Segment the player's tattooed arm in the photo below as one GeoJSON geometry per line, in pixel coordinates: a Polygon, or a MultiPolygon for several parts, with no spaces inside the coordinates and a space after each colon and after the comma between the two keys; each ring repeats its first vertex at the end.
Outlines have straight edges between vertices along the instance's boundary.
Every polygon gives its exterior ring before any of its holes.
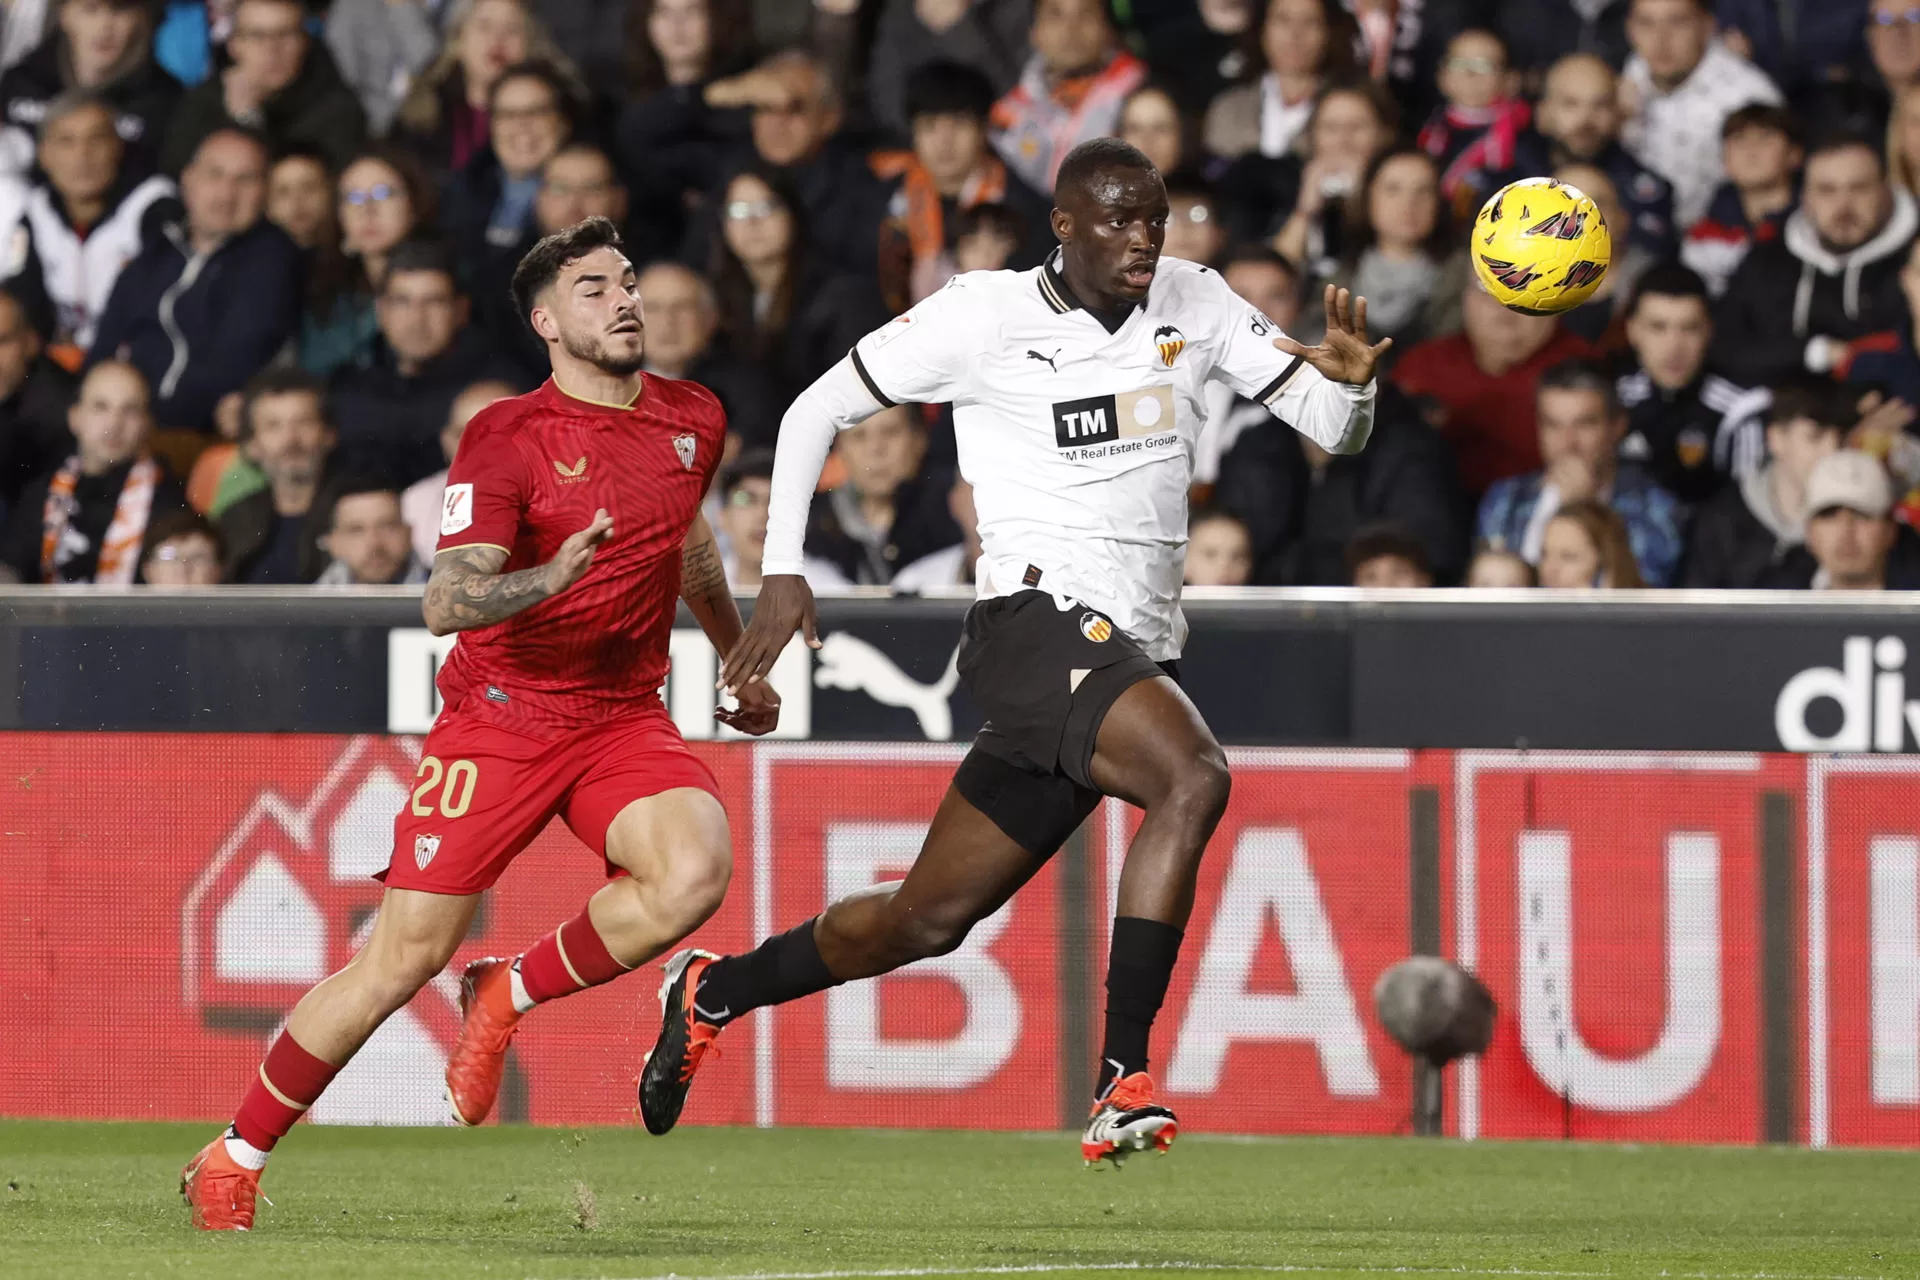
{"type": "Polygon", "coordinates": [[[480,545],[449,549],[437,555],[424,595],[423,614],[430,631],[437,635],[492,625],[568,588],[585,574],[592,562],[595,549],[611,536],[612,521],[602,509],[588,526],[567,538],[551,560],[544,564],[506,574],[499,573],[509,555],[502,548],[480,545]]]}
{"type": "MultiPolygon", "coordinates": [[[[704,516],[696,516],[683,546],[681,596],[722,658],[738,643],[745,629],[727,581],[724,566],[714,535],[704,516]]],[[[715,719],[742,732],[759,736],[777,727],[780,699],[765,681],[737,693],[738,708],[716,707],[715,719]]]]}

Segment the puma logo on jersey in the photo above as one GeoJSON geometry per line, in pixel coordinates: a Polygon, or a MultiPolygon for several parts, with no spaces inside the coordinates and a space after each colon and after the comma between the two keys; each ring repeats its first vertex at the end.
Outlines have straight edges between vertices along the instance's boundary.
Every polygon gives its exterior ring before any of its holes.
{"type": "Polygon", "coordinates": [[[560,485],[582,482],[586,477],[587,457],[583,455],[570,467],[559,460],[553,460],[552,464],[558,474],[560,485]]]}
{"type": "Polygon", "coordinates": [[[1057,349],[1052,356],[1046,356],[1035,350],[1029,349],[1026,354],[1027,358],[1048,364],[1050,369],[1057,373],[1056,361],[1061,349],[1057,349]]]}

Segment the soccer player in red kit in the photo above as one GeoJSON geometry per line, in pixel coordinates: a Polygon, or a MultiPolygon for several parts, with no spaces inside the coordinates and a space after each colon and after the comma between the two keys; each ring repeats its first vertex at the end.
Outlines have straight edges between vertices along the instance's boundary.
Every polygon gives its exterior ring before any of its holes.
{"type": "MultiPolygon", "coordinates": [[[[437,681],[445,704],[429,735],[409,799],[398,815],[384,898],[369,939],[354,959],[303,997],[269,1051],[230,1127],[187,1164],[181,1181],[196,1227],[249,1230],[266,1155],[375,1029],[446,966],[464,938],[482,894],[556,815],[604,860],[609,878],[581,912],[515,958],[473,961],[461,979],[462,1026],[446,1072],[454,1118],[477,1125],[491,1112],[517,1020],[536,1004],[609,981],[664,952],[706,920],[720,904],[732,869],[728,827],[712,774],[688,749],[660,702],[677,599],[684,599],[722,655],[742,636],[742,624],[700,505],[721,457],[726,420],[717,401],[704,387],[641,374],[644,324],[634,271],[611,222],[595,217],[539,242],[518,266],[511,286],[518,309],[548,348],[553,376],[535,392],[491,405],[470,423],[448,475],[438,550],[423,607],[433,633],[462,632],[437,681]]],[[[721,721],[754,735],[776,727],[779,698],[752,688],[721,721]]]]}

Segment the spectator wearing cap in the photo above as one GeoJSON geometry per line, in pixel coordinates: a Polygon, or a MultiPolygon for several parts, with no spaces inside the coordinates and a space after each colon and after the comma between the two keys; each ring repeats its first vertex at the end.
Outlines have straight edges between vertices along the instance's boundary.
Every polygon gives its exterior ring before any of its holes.
{"type": "MultiPolygon", "coordinates": [[[[113,130],[124,145],[135,176],[145,176],[158,161],[160,135],[184,91],[179,82],[156,64],[152,55],[153,7],[145,0],[59,0],[55,29],[34,51],[0,76],[0,110],[5,126],[0,136],[0,171],[25,174],[35,165],[36,146],[49,105],[57,98],[78,93],[91,94],[111,112],[113,130]]],[[[10,28],[18,7],[9,12],[10,28]]]]}
{"type": "Polygon", "coordinates": [[[715,291],[706,278],[680,263],[658,262],[641,272],[637,284],[645,315],[645,371],[650,374],[696,382],[713,392],[726,412],[728,431],[748,447],[773,447],[783,406],[762,369],[730,353],[719,332],[720,312],[715,291]]]}
{"type": "Polygon", "coordinates": [[[190,508],[183,508],[154,519],[150,524],[147,537],[148,547],[140,568],[140,580],[144,585],[169,587],[207,587],[221,584],[225,553],[219,531],[204,516],[190,508]]]}
{"type": "Polygon", "coordinates": [[[68,426],[68,410],[78,391],[75,377],[45,356],[41,337],[29,322],[24,309],[11,293],[0,289],[0,529],[7,515],[18,503],[24,489],[70,454],[75,444],[68,426]]]}
{"type": "Polygon", "coordinates": [[[154,385],[154,416],[161,427],[196,432],[212,431],[215,406],[271,360],[295,332],[301,304],[300,251],[284,233],[262,218],[267,152],[258,136],[230,126],[206,135],[180,178],[185,217],[164,227],[164,234],[122,270],[99,322],[88,359],[124,358],[154,385]]]}
{"type": "Polygon", "coordinates": [[[1626,148],[1673,184],[1675,213],[1680,227],[1687,227],[1703,215],[1722,176],[1721,129],[1728,114],[1752,102],[1779,103],[1782,96],[1766,75],[1714,36],[1714,16],[1706,0],[1631,0],[1626,31],[1635,51],[1624,69],[1625,96],[1634,105],[1622,130],[1626,148]]]}
{"type": "Polygon", "coordinates": [[[300,0],[238,0],[226,47],[232,63],[186,93],[169,121],[161,153],[161,166],[167,173],[179,173],[195,157],[203,141],[218,131],[236,126],[259,132],[271,147],[297,142],[314,145],[336,165],[343,165],[366,140],[366,118],[352,90],[343,82],[326,47],[306,34],[306,8],[300,0]]]}
{"type": "MultiPolygon", "coordinates": [[[[737,152],[726,174],[757,165],[785,175],[812,231],[819,254],[840,272],[873,278],[879,267],[879,237],[889,200],[886,186],[872,173],[865,154],[838,136],[844,114],[838,92],[820,61],[805,52],[789,51],[769,57],[749,73],[710,84],[704,96],[711,107],[750,109],[751,156],[737,152]]],[[[711,244],[695,244],[696,250],[711,252],[711,244]]]]}
{"type": "Polygon", "coordinates": [[[1470,495],[1481,495],[1495,480],[1537,470],[1541,464],[1535,418],[1535,388],[1543,371],[1564,361],[1593,354],[1591,346],[1554,318],[1530,316],[1508,310],[1488,295],[1476,280],[1468,285],[1462,299],[1463,332],[1427,341],[1404,353],[1394,367],[1393,380],[1410,395],[1429,398],[1438,408],[1441,429],[1457,457],[1461,483],[1470,495]]]}
{"type": "Polygon", "coordinates": [[[165,222],[180,215],[173,182],[161,176],[137,179],[124,162],[124,146],[115,131],[115,112],[98,97],[76,92],[43,105],[35,183],[0,175],[0,246],[5,246],[0,275],[40,322],[52,355],[68,368],[77,368],[90,345],[121,268],[159,238],[165,222]]]}
{"type": "MultiPolygon", "coordinates": [[[[749,448],[721,469],[717,491],[721,504],[714,524],[724,546],[723,564],[728,582],[737,590],[757,588],[762,582],[762,567],[769,513],[774,454],[772,448],[749,448]]],[[[836,565],[812,555],[803,556],[803,575],[813,590],[833,590],[851,585],[850,580],[836,565]]]]}
{"type": "Polygon", "coordinates": [[[1883,465],[1868,454],[1845,448],[1820,459],[1807,480],[1805,548],[1771,571],[1761,585],[1789,589],[1876,591],[1920,589],[1920,536],[1892,520],[1893,490],[1883,465]]]}
{"type": "Polygon", "coordinates": [[[298,369],[274,369],[261,374],[246,386],[239,447],[266,476],[268,485],[230,504],[216,520],[228,555],[223,580],[234,584],[281,585],[311,583],[328,563],[319,543],[328,513],[321,494],[335,443],[335,432],[326,415],[324,391],[318,380],[298,369]]]}
{"type": "Polygon", "coordinates": [[[332,487],[326,530],[318,544],[331,560],[315,580],[315,586],[420,585],[428,581],[429,563],[414,551],[411,531],[402,511],[401,495],[378,476],[345,477],[332,487]]]}
{"type": "Polygon", "coordinates": [[[917,81],[933,63],[959,64],[979,74],[989,86],[989,100],[1012,89],[1019,78],[1032,18],[1033,0],[883,0],[876,26],[867,80],[872,117],[890,132],[905,136],[912,134],[912,94],[917,81]]]}
{"type": "Polygon", "coordinates": [[[953,255],[959,213],[984,204],[1008,205],[1025,223],[1017,265],[1036,265],[1051,239],[1046,223],[1049,205],[1010,172],[987,144],[987,118],[993,102],[992,85],[980,72],[952,62],[936,62],[923,67],[907,87],[907,113],[911,122],[912,149],[876,153],[872,159],[873,173],[892,187],[881,243],[881,288],[891,310],[902,311],[943,286],[957,270],[953,255]]]}
{"type": "Polygon", "coordinates": [[[1706,286],[1697,274],[1674,262],[1647,270],[1636,285],[1626,308],[1627,358],[1616,382],[1616,393],[1628,416],[1628,430],[1619,450],[1621,458],[1646,466],[1656,483],[1690,504],[1705,501],[1720,489],[1730,476],[1744,476],[1758,469],[1763,461],[1762,415],[1770,399],[1767,389],[1746,389],[1708,370],[1706,357],[1713,333],[1713,318],[1706,286]]]}
{"type": "Polygon", "coordinates": [[[1348,542],[1345,555],[1349,583],[1355,587],[1386,589],[1425,589],[1435,584],[1423,542],[1394,523],[1389,522],[1368,526],[1358,531],[1348,542]]]}
{"type": "Polygon", "coordinates": [[[1468,543],[1468,512],[1460,501],[1450,452],[1440,435],[1421,418],[1414,403],[1390,386],[1382,386],[1375,414],[1374,434],[1362,454],[1331,455],[1302,435],[1261,429],[1243,430],[1221,459],[1211,505],[1238,517],[1250,532],[1254,560],[1251,581],[1264,585],[1345,585],[1348,581],[1345,549],[1360,529],[1389,519],[1423,544],[1425,563],[1450,581],[1463,565],[1468,543]]]}
{"type": "Polygon", "coordinates": [[[1727,116],[1722,135],[1723,166],[1727,176],[1715,192],[1704,216],[1689,229],[1681,253],[1683,263],[1701,274],[1713,296],[1719,297],[1754,243],[1778,240],[1797,201],[1802,150],[1792,115],[1782,106],[1752,103],[1727,116]]]}
{"type": "Polygon", "coordinates": [[[1692,527],[1680,585],[1696,588],[1757,588],[1804,543],[1809,479],[1818,462],[1841,447],[1845,428],[1855,418],[1844,392],[1829,381],[1804,377],[1776,389],[1766,413],[1765,442],[1767,462],[1722,490],[1698,509],[1692,527]]]}
{"type": "Polygon", "coordinates": [[[1906,312],[1898,278],[1920,222],[1913,195],[1888,183],[1880,150],[1860,139],[1841,138],[1813,146],[1806,164],[1801,206],[1788,217],[1780,239],[1756,244],[1734,274],[1719,307],[1713,362],[1737,382],[1765,386],[1797,371],[1827,374],[1843,361],[1849,342],[1870,333],[1896,327],[1906,312]]]}
{"type": "Polygon", "coordinates": [[[1015,174],[1036,191],[1051,193],[1058,167],[1072,148],[1085,140],[1113,134],[1126,96],[1145,82],[1146,66],[1122,47],[1106,0],[1036,0],[1030,38],[1033,52],[1015,86],[992,109],[993,145],[1015,174]]]}
{"type": "MultiPolygon", "coordinates": [[[[443,469],[413,483],[400,495],[401,514],[410,528],[415,552],[423,563],[432,564],[440,534],[441,516],[448,471],[443,469]]],[[[515,386],[498,380],[483,379],[466,386],[454,397],[439,435],[440,448],[449,468],[468,423],[485,407],[519,393],[515,386]]]]}
{"type": "Polygon", "coordinates": [[[840,432],[834,448],[846,466],[846,479],[813,505],[805,542],[807,552],[832,564],[852,582],[863,585],[886,585],[898,570],[935,551],[962,540],[947,503],[949,484],[924,473],[927,433],[917,406],[897,405],[876,414],[859,424],[840,432]]]}
{"type": "Polygon", "coordinates": [[[436,13],[442,6],[429,0],[333,0],[326,6],[324,39],[342,79],[360,101],[371,136],[385,137],[413,80],[431,66],[440,51],[441,33],[436,13]]]}
{"type": "Polygon", "coordinates": [[[1593,53],[1574,53],[1556,60],[1547,71],[1532,127],[1519,138],[1513,170],[1499,178],[1500,183],[1552,171],[1565,164],[1589,164],[1603,171],[1614,184],[1626,214],[1624,236],[1620,225],[1610,227],[1617,246],[1623,238],[1643,247],[1657,259],[1672,255],[1679,241],[1679,229],[1675,224],[1671,183],[1634,157],[1620,142],[1621,117],[1618,80],[1614,69],[1593,53]]]}
{"type": "Polygon", "coordinates": [[[67,419],[76,446],[70,456],[25,491],[12,516],[4,561],[25,583],[134,583],[152,520],[185,506],[184,489],[148,448],[151,429],[147,385],[137,370],[120,361],[97,365],[84,380],[67,419]]]}
{"type": "Polygon", "coordinates": [[[1640,575],[1649,586],[1666,586],[1673,580],[1683,548],[1681,504],[1635,463],[1618,461],[1617,451],[1628,421],[1616,398],[1614,382],[1590,361],[1572,361],[1550,368],[1540,380],[1536,406],[1542,470],[1494,482],[1481,502],[1475,534],[1483,544],[1512,550],[1539,565],[1547,524],[1561,507],[1589,500],[1613,509],[1625,523],[1640,575]]]}
{"type": "Polygon", "coordinates": [[[344,468],[381,477],[402,488],[441,469],[444,460],[440,436],[456,394],[499,367],[491,347],[469,321],[469,303],[458,286],[451,261],[438,245],[412,241],[394,249],[375,305],[381,338],[367,364],[343,370],[332,384],[330,402],[344,468]]]}

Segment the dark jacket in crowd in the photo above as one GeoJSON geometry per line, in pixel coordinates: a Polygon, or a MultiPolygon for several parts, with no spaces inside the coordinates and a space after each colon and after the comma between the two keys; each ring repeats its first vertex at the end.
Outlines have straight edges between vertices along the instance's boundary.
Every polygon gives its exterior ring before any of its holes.
{"type": "Polygon", "coordinates": [[[1256,423],[1241,432],[1222,459],[1212,502],[1245,522],[1251,534],[1255,583],[1263,585],[1345,585],[1348,581],[1344,548],[1362,526],[1390,520],[1421,541],[1438,582],[1456,582],[1467,560],[1471,516],[1462,501],[1451,451],[1444,439],[1421,419],[1411,401],[1390,384],[1381,384],[1373,434],[1364,452],[1333,456],[1317,470],[1309,460],[1305,439],[1277,422],[1256,423]]]}
{"type": "Polygon", "coordinates": [[[1562,55],[1578,52],[1597,54],[1617,70],[1623,66],[1630,50],[1625,30],[1630,0],[1523,0],[1493,0],[1482,27],[1499,33],[1507,45],[1509,65],[1523,72],[1542,72],[1562,55]]]}
{"type": "Polygon", "coordinates": [[[746,447],[773,447],[788,400],[779,394],[775,384],[762,369],[749,362],[733,358],[722,349],[709,349],[686,370],[686,379],[705,387],[719,399],[725,413],[729,431],[739,436],[746,447]]]}
{"type": "Polygon", "coordinates": [[[1916,352],[1914,331],[1911,325],[1903,324],[1897,329],[1868,335],[1853,342],[1847,360],[1838,371],[1848,384],[1858,387],[1861,391],[1878,390],[1888,397],[1904,399],[1911,404],[1920,404],[1920,353],[1916,352]]]}
{"type": "MultiPolygon", "coordinates": [[[[1602,169],[1613,183],[1630,221],[1629,237],[1660,259],[1672,256],[1678,249],[1679,231],[1674,221],[1672,184],[1633,157],[1619,142],[1613,141],[1591,160],[1577,161],[1602,169]]],[[[1530,128],[1516,144],[1513,170],[1498,177],[1496,185],[1531,176],[1550,173],[1561,164],[1575,162],[1558,143],[1530,128]]]]}
{"type": "Polygon", "coordinates": [[[1837,79],[1865,55],[1864,34],[1868,20],[1869,0],[1715,0],[1712,7],[1722,30],[1739,30],[1752,47],[1751,59],[1789,94],[1801,85],[1837,79]],[[1791,14],[1790,30],[1784,17],[1791,14]]]}
{"type": "Polygon", "coordinates": [[[222,78],[217,73],[186,93],[168,125],[161,153],[161,166],[167,173],[178,175],[207,136],[226,126],[252,124],[275,149],[297,142],[317,148],[337,173],[362,147],[366,139],[366,119],[359,100],[340,75],[324,42],[312,39],[300,72],[293,82],[267,99],[254,122],[235,121],[226,108],[222,78]]]}
{"type": "Polygon", "coordinates": [[[872,118],[895,136],[908,139],[912,131],[905,110],[905,88],[916,72],[932,61],[954,61],[980,72],[992,85],[996,97],[1010,91],[1017,83],[1026,58],[1033,5],[1032,0],[975,0],[958,21],[936,34],[917,15],[914,0],[885,0],[877,19],[867,78],[872,118]]]}
{"type": "MultiPolygon", "coordinates": [[[[185,91],[179,82],[148,57],[142,59],[93,91],[116,111],[116,130],[127,149],[129,171],[140,176],[153,171],[159,161],[162,137],[171,114],[185,91]]],[[[36,137],[49,102],[73,88],[66,39],[58,30],[19,63],[0,76],[0,109],[8,126],[22,130],[30,140],[36,137]]]]}
{"type": "Polygon", "coordinates": [[[1677,585],[1689,588],[1749,589],[1760,587],[1781,571],[1795,552],[1802,552],[1803,526],[1780,511],[1771,492],[1771,466],[1747,474],[1698,508],[1689,535],[1687,550],[1677,585]]]}
{"type": "Polygon", "coordinates": [[[627,81],[626,30],[630,0],[531,0],[527,7],[542,24],[558,49],[579,71],[589,90],[599,98],[614,99],[624,95],[627,81]]]}
{"type": "Polygon", "coordinates": [[[861,337],[887,321],[888,315],[872,278],[834,273],[818,266],[802,278],[786,328],[761,355],[762,362],[784,402],[788,402],[841,359],[861,337]]]}
{"type": "MultiPolygon", "coordinates": [[[[216,522],[226,549],[226,562],[223,580],[229,583],[246,583],[254,580],[254,571],[272,551],[272,543],[280,521],[275,509],[271,488],[256,491],[226,507],[216,522]]],[[[275,576],[262,585],[285,585],[313,583],[331,560],[318,544],[331,517],[331,504],[327,499],[324,490],[304,516],[293,519],[286,533],[295,540],[294,573],[290,579],[275,576]]]]}
{"type": "MultiPolygon", "coordinates": [[[[1886,563],[1884,589],[1892,591],[1920,591],[1920,535],[1910,526],[1897,524],[1895,542],[1886,563]]],[[[1807,590],[1812,588],[1819,569],[1818,562],[1805,546],[1801,545],[1788,550],[1777,563],[1769,567],[1756,584],[1762,589],[1807,590]]]]}
{"type": "MultiPolygon", "coordinates": [[[[41,562],[45,507],[54,472],[65,460],[64,455],[21,494],[8,519],[3,561],[26,583],[90,583],[98,570],[101,543],[113,519],[120,496],[136,461],[132,458],[97,477],[79,476],[73,491],[74,508],[66,526],[87,544],[64,562],[56,564],[52,579],[42,579],[41,562]]],[[[155,486],[147,524],[149,533],[157,519],[186,507],[185,489],[178,479],[166,473],[155,486]]],[[[143,559],[151,545],[144,537],[139,554],[143,559]]]]}
{"type": "Polygon", "coordinates": [[[613,157],[629,193],[629,222],[634,234],[627,247],[638,267],[658,259],[674,257],[678,247],[689,240],[695,221],[689,205],[721,184],[729,161],[747,145],[748,114],[740,110],[710,108],[703,99],[705,85],[667,86],[629,102],[619,115],[614,134],[613,157]]]}
{"type": "Polygon", "coordinates": [[[1920,221],[1913,196],[1896,187],[1892,214],[1882,230],[1856,249],[1843,254],[1830,253],[1821,244],[1803,208],[1790,216],[1780,239],[1755,244],[1735,272],[1715,312],[1717,323],[1709,362],[1739,384],[1762,387],[1802,371],[1827,373],[1828,366],[1808,364],[1808,339],[1818,336],[1850,341],[1876,331],[1896,327],[1906,319],[1906,304],[1898,279],[1920,221]]]}
{"type": "Polygon", "coordinates": [[[950,476],[921,474],[901,485],[894,495],[895,517],[883,540],[871,544],[858,536],[854,529],[858,503],[848,485],[816,498],[811,508],[805,542],[806,554],[832,563],[854,584],[883,585],[900,569],[932,553],[961,542],[962,534],[951,514],[948,499],[952,484],[950,476]]]}
{"type": "Polygon", "coordinates": [[[1683,262],[1702,276],[1714,296],[1723,293],[1736,270],[1755,244],[1778,240],[1798,203],[1797,189],[1793,203],[1755,222],[1748,218],[1737,187],[1730,180],[1717,187],[1705,215],[1688,229],[1680,253],[1683,262]]]}
{"type": "MultiPolygon", "coordinates": [[[[873,174],[865,154],[835,138],[811,160],[784,171],[794,185],[817,256],[839,271],[871,279],[878,273],[880,229],[889,209],[890,190],[873,174]]],[[[683,258],[690,262],[707,262],[711,253],[712,218],[698,220],[683,258]]],[[[737,155],[724,172],[730,176],[744,163],[758,163],[751,149],[737,155]]],[[[716,203],[724,196],[724,177],[708,197],[716,203]]]]}
{"type": "Polygon", "coordinates": [[[382,341],[366,366],[350,368],[337,374],[329,398],[338,438],[336,455],[343,471],[367,472],[388,478],[397,490],[445,469],[446,462],[439,439],[453,400],[463,388],[482,378],[501,376],[501,367],[484,337],[470,326],[460,331],[451,347],[411,376],[400,372],[391,349],[382,341]]]}
{"type": "Polygon", "coordinates": [[[0,405],[0,527],[4,527],[5,515],[18,505],[24,490],[58,466],[75,448],[67,422],[67,412],[77,395],[78,379],[43,355],[32,363],[20,387],[0,405]]]}
{"type": "Polygon", "coordinates": [[[1687,503],[1700,503],[1719,491],[1731,474],[1755,469],[1765,460],[1764,413],[1772,397],[1766,389],[1748,390],[1714,374],[1704,372],[1684,388],[1670,392],[1655,385],[1645,371],[1635,368],[1617,378],[1617,393],[1628,416],[1628,430],[1619,448],[1619,457],[1643,465],[1659,486],[1687,503]]]}
{"type": "Polygon", "coordinates": [[[153,390],[153,414],[158,427],[211,429],[214,407],[225,394],[237,390],[276,355],[296,329],[302,302],[301,252],[279,228],[263,220],[249,230],[230,238],[205,257],[195,257],[182,222],[168,225],[164,237],[123,268],[99,325],[88,359],[126,358],[145,376],[153,390]]]}

